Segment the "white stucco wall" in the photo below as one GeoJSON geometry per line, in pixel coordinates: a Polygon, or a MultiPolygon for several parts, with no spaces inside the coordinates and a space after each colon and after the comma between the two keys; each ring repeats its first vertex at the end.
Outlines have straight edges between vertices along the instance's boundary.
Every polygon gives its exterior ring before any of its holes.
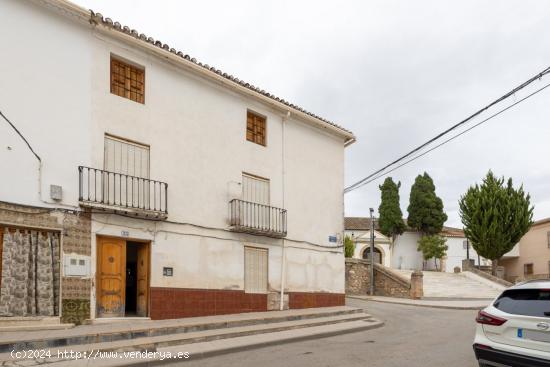
{"type": "Polygon", "coordinates": [[[406,232],[399,236],[395,241],[392,256],[391,267],[398,269],[404,269],[411,270],[422,269],[422,257],[421,253],[417,251],[417,242],[420,237],[418,233],[414,232],[406,232]]]}
{"type": "MultiPolygon", "coordinates": [[[[406,269],[411,270],[418,269],[422,269],[422,263],[423,261],[421,252],[417,252],[417,243],[420,237],[419,233],[413,232],[406,232],[397,238],[395,245],[393,249],[391,267],[399,269],[406,269]]],[[[446,243],[448,247],[445,263],[445,272],[453,272],[456,265],[462,269],[462,260],[467,259],[467,251],[463,247],[463,242],[466,238],[452,237],[446,237],[446,243]]],[[[474,259],[477,266],[478,260],[477,254],[474,249],[470,246],[470,259],[474,259]]],[[[426,266],[428,270],[436,270],[433,258],[427,262],[426,266]]],[[[438,268],[441,269],[441,266],[438,260],[438,268]]],[[[483,258],[482,265],[484,265],[483,258]]]]}
{"type": "Polygon", "coordinates": [[[49,197],[49,184],[62,185],[64,194],[62,202],[50,204],[38,199],[38,163],[14,132],[0,122],[0,166],[11,173],[0,182],[0,200],[28,205],[78,208],[78,165],[103,168],[104,138],[106,133],[150,145],[150,178],[168,183],[168,224],[94,213],[92,227],[92,276],[95,275],[95,235],[120,236],[124,230],[131,238],[152,240],[151,286],[229,289],[243,289],[243,246],[251,245],[269,248],[269,286],[275,290],[280,289],[282,240],[228,232],[228,201],[241,195],[240,183],[243,171],[270,179],[271,205],[288,209],[288,218],[286,290],[344,292],[344,261],[342,249],[327,239],[343,232],[344,139],[312,126],[293,114],[283,123],[286,111],[277,110],[255,99],[215,83],[98,30],[93,30],[89,24],[70,20],[44,8],[23,1],[5,0],[0,5],[0,29],[4,34],[17,30],[17,37],[5,37],[4,46],[13,57],[2,58],[0,65],[0,108],[26,136],[43,160],[43,198],[49,197]],[[145,105],[109,93],[110,55],[121,57],[145,68],[145,105]],[[267,147],[248,142],[245,137],[247,108],[267,117],[267,147]],[[170,279],[162,276],[162,266],[174,266],[174,276],[170,279]]]}
{"type": "Polygon", "coordinates": [[[63,189],[63,206],[77,207],[78,201],[78,182],[77,165],[89,164],[91,155],[89,136],[91,120],[91,42],[90,31],[73,21],[26,1],[4,0],[0,4],[0,33],[4,35],[2,46],[4,51],[0,61],[0,109],[14,124],[26,138],[42,160],[42,199],[38,196],[39,164],[24,142],[4,120],[0,118],[0,166],[3,172],[0,182],[0,200],[36,206],[52,206],[49,193],[51,184],[61,185],[63,189]]]}
{"type": "MultiPolygon", "coordinates": [[[[446,265],[446,272],[453,272],[456,265],[462,269],[462,260],[467,259],[467,251],[464,247],[463,242],[467,238],[451,237],[447,237],[447,241],[446,244],[448,245],[446,265]]],[[[469,257],[475,261],[475,265],[479,265],[478,256],[476,252],[470,244],[469,257]]],[[[482,265],[486,265],[482,258],[481,261],[482,265]]]]}

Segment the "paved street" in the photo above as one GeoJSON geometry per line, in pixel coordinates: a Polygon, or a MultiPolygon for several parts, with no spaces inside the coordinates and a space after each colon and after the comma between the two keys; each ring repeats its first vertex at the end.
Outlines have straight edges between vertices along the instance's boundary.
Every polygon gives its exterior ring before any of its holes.
{"type": "Polygon", "coordinates": [[[194,366],[201,367],[259,366],[263,367],[294,366],[298,367],[315,366],[407,367],[473,367],[477,366],[471,347],[475,327],[474,320],[476,311],[448,310],[378,303],[349,299],[348,304],[352,306],[363,307],[374,316],[386,321],[386,326],[380,329],[308,341],[280,345],[193,361],[193,357],[180,365],[190,367],[194,366]]]}

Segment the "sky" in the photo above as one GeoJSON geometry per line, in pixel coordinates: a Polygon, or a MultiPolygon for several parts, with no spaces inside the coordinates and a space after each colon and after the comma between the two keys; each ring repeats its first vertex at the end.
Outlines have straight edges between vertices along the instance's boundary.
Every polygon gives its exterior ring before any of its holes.
{"type": "MultiPolygon", "coordinates": [[[[375,171],[504,94],[550,65],[550,7],[547,0],[476,0],[444,1],[440,0],[286,1],[219,0],[197,1],[76,0],[75,2],[131,27],[207,63],[354,131],[358,141],[346,149],[345,180],[347,186],[375,171]]],[[[470,185],[480,182],[490,168],[498,176],[512,177],[516,186],[523,184],[534,205],[534,220],[550,216],[550,87],[513,108],[410,164],[391,173],[393,179],[400,182],[401,207],[405,217],[411,185],[416,176],[426,172],[432,177],[449,218],[446,225],[462,227],[458,210],[458,200],[470,185]]],[[[370,207],[378,210],[382,178],[344,196],[346,216],[368,216],[370,207]]],[[[549,75],[472,121],[478,122],[550,82],[549,75]]]]}

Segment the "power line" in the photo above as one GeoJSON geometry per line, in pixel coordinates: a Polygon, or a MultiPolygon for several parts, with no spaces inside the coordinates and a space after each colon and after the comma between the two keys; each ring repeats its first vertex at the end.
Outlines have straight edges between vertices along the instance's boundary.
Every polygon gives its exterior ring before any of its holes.
{"type": "Polygon", "coordinates": [[[550,87],[550,83],[532,93],[509,106],[503,109],[483,120],[468,128],[454,136],[448,139],[424,152],[414,157],[395,167],[388,171],[382,173],[375,177],[370,179],[362,184],[361,186],[369,183],[389,174],[390,173],[400,168],[425,155],[447,143],[470,131],[471,130],[488,121],[506,111],[512,108],[518,104],[540,92],[549,87],[550,87]]]}
{"type": "Polygon", "coordinates": [[[390,167],[409,157],[437,140],[473,119],[493,106],[503,101],[516,93],[535,81],[540,79],[547,74],[550,73],[550,67],[547,68],[497,99],[451,127],[440,133],[414,149],[378,170],[353,184],[345,188],[344,193],[350,192],[366,184],[369,179],[385,171],[390,167]]]}
{"type": "Polygon", "coordinates": [[[15,131],[22,139],[26,144],[30,150],[38,160],[40,162],[41,162],[41,158],[38,155],[33,149],[30,144],[26,139],[15,126],[0,110],[0,117],[1,115],[4,119],[15,131]]]}

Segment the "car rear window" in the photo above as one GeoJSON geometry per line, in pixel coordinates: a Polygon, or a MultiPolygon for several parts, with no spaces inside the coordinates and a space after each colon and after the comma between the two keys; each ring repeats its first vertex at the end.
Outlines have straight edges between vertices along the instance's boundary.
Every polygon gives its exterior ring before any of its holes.
{"type": "Polygon", "coordinates": [[[532,289],[517,289],[513,290],[507,290],[494,302],[494,307],[506,313],[529,316],[544,317],[550,317],[550,290],[532,289]]]}

